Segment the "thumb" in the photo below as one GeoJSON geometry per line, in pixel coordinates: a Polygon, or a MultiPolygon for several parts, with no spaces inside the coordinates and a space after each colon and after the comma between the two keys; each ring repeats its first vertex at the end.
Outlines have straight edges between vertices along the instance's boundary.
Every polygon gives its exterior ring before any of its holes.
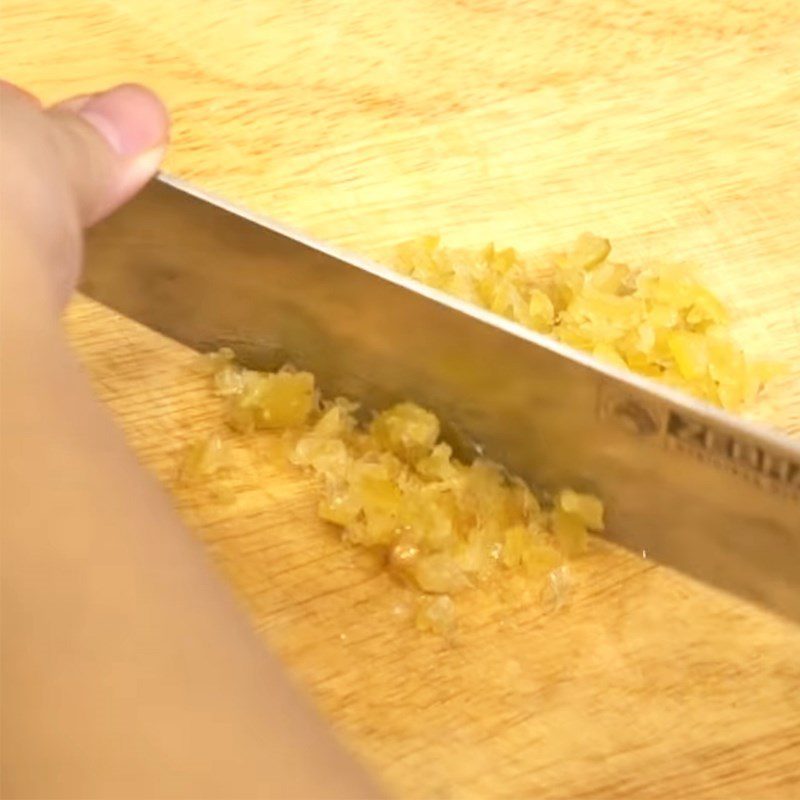
{"type": "Polygon", "coordinates": [[[168,115],[162,103],[152,92],[138,85],[124,84],[99,94],[72,98],[53,107],[46,112],[50,120],[52,141],[58,153],[66,179],[72,191],[81,222],[84,227],[91,225],[109,214],[139,191],[156,173],[166,150],[169,124],[168,115]]]}

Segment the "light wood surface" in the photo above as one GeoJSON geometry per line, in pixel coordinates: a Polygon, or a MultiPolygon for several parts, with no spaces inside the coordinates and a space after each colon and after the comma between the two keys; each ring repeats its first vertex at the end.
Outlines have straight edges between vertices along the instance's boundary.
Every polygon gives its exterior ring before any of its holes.
{"type": "MultiPolygon", "coordinates": [[[[793,371],[774,391],[770,422],[800,435],[800,7],[792,0],[747,4],[693,0],[446,1],[310,0],[248,2],[171,0],[5,0],[0,31],[0,72],[51,100],[122,80],[144,81],[162,92],[174,115],[174,141],[168,167],[214,190],[355,250],[380,257],[399,239],[438,230],[453,244],[503,243],[536,250],[558,246],[585,229],[608,235],[630,261],[660,255],[698,260],[711,284],[739,310],[741,334],[753,351],[783,358],[793,371]]],[[[314,517],[314,486],[303,477],[258,463],[243,474],[235,504],[222,504],[211,491],[177,486],[175,474],[180,447],[218,423],[218,406],[187,366],[191,353],[85,299],[68,316],[69,332],[99,391],[119,417],[140,457],[175,491],[178,503],[248,607],[256,623],[354,748],[400,796],[418,798],[573,797],[800,798],[800,630],[631,555],[602,546],[577,566],[572,602],[559,613],[476,602],[453,645],[417,633],[395,615],[396,591],[358,561],[314,517]]]]}

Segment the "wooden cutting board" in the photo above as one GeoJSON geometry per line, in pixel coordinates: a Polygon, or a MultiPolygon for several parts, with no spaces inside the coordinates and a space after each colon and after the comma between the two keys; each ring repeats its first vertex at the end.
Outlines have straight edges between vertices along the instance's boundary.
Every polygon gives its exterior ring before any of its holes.
{"type": "MultiPolygon", "coordinates": [[[[565,244],[585,229],[611,237],[625,260],[672,257],[698,260],[708,281],[740,312],[740,331],[752,352],[784,359],[792,369],[761,414],[788,433],[800,434],[800,6],[791,0],[736,5],[724,0],[547,0],[539,3],[492,0],[260,0],[113,0],[5,0],[0,38],[1,73],[51,100],[123,80],[144,81],[163,93],[175,119],[168,168],[232,198],[364,254],[382,257],[397,240],[436,230],[453,244],[508,244],[535,251],[565,244]]],[[[183,348],[86,300],[78,300],[67,315],[70,334],[101,395],[114,410],[143,460],[175,491],[177,502],[249,609],[253,619],[347,740],[399,796],[413,798],[800,797],[800,630],[630,554],[600,545],[576,567],[571,602],[558,612],[486,602],[468,607],[454,643],[418,634],[398,613],[396,590],[348,551],[315,519],[313,482],[257,459],[239,476],[236,502],[223,503],[210,487],[180,487],[175,480],[179,449],[218,424],[219,411],[183,348]]]]}

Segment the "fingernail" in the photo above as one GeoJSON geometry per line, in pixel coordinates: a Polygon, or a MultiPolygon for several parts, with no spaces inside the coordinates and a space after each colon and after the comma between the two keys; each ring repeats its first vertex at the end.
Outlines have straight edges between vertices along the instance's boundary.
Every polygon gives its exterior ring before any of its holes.
{"type": "Polygon", "coordinates": [[[120,201],[127,200],[137,192],[157,173],[165,154],[166,146],[160,145],[137,155],[128,165],[121,176],[120,181],[116,189],[116,195],[120,201]]]}
{"type": "Polygon", "coordinates": [[[166,110],[160,100],[150,91],[137,85],[125,84],[91,97],[76,112],[94,128],[120,156],[127,157],[136,156],[158,148],[162,149],[167,139],[169,121],[166,110]]]}

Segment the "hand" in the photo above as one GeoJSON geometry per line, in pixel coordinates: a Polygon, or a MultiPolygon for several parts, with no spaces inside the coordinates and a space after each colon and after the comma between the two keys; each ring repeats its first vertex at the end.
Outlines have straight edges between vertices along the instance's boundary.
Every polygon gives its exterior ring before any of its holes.
{"type": "Polygon", "coordinates": [[[380,796],[379,790],[338,745],[328,729],[290,685],[277,659],[265,650],[153,478],[140,467],[70,351],[57,316],[75,285],[81,263],[82,231],[131,197],[157,171],[167,140],[167,114],[158,100],[142,87],[121,86],[99,95],[75,98],[47,110],[18,88],[0,84],[0,488],[2,496],[0,583],[3,712],[0,716],[0,797],[121,798],[359,798],[380,796]]]}
{"type": "Polygon", "coordinates": [[[158,98],[150,91],[137,85],[122,85],[101,93],[72,98],[45,109],[35,97],[9,83],[0,81],[0,237],[3,269],[41,270],[55,309],[63,308],[77,282],[81,265],[83,229],[106,216],[138,192],[156,172],[165,152],[169,125],[167,112],[158,98]]]}

